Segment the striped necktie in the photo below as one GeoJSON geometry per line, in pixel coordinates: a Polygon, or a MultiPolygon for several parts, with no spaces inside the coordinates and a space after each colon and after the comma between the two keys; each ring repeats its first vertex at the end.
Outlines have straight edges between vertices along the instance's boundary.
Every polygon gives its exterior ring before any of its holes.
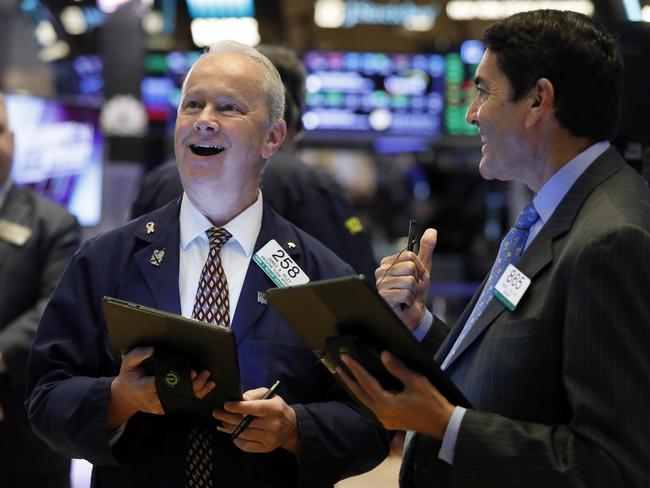
{"type": "MultiPolygon", "coordinates": [[[[228,285],[220,257],[220,248],[230,239],[231,235],[226,229],[212,227],[206,233],[209,239],[210,245],[209,253],[202,271],[196,294],[192,317],[201,321],[226,327],[230,326],[228,285]]],[[[211,488],[214,467],[213,458],[214,432],[212,428],[194,427],[189,434],[186,455],[186,471],[185,488],[211,488]]]]}
{"type": "Polygon", "coordinates": [[[516,264],[523,251],[531,228],[540,217],[532,203],[522,210],[514,225],[502,240],[497,257],[493,265],[488,279],[473,309],[471,314],[449,353],[446,357],[441,367],[444,371],[454,357],[459,347],[492,298],[494,287],[509,264],[516,264]]]}

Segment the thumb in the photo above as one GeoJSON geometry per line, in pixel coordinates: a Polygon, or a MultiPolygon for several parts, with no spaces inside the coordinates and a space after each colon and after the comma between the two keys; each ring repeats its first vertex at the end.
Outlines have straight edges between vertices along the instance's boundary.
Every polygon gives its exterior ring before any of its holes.
{"type": "Polygon", "coordinates": [[[133,369],[138,367],[144,360],[151,356],[154,352],[154,347],[136,347],[123,356],[122,360],[124,365],[129,369],[133,369]]]}
{"type": "Polygon", "coordinates": [[[427,228],[423,234],[420,241],[420,245],[418,255],[418,257],[422,263],[427,273],[431,270],[432,259],[432,255],[436,245],[437,241],[437,230],[431,228],[427,228]]]}

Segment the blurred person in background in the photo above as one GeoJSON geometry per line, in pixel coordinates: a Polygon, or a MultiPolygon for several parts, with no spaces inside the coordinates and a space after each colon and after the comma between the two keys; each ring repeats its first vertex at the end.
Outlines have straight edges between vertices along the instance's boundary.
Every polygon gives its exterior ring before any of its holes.
{"type": "Polygon", "coordinates": [[[70,486],[70,460],[51,451],[44,442],[32,433],[25,410],[25,384],[28,356],[33,337],[44,309],[60,278],[68,261],[79,244],[80,230],[75,218],[60,206],[28,190],[15,185],[10,177],[14,148],[14,137],[10,127],[5,99],[0,93],[0,486],[10,488],[64,488],[70,486]]]}
{"type": "MultiPolygon", "coordinates": [[[[321,169],[310,166],[302,161],[296,154],[296,144],[302,136],[303,130],[301,119],[306,92],[305,81],[306,74],[303,66],[293,51],[279,46],[263,45],[256,48],[271,61],[279,72],[285,88],[286,103],[284,118],[287,124],[287,136],[282,146],[269,162],[261,176],[261,188],[266,202],[277,212],[289,221],[322,242],[343,260],[352,266],[357,273],[363,274],[374,283],[374,271],[377,265],[369,239],[361,221],[356,215],[342,188],[333,177],[321,169]]],[[[166,162],[146,175],[141,186],[140,192],[132,206],[131,217],[135,218],[158,208],[179,197],[183,192],[176,162],[172,160],[166,162]]]]}

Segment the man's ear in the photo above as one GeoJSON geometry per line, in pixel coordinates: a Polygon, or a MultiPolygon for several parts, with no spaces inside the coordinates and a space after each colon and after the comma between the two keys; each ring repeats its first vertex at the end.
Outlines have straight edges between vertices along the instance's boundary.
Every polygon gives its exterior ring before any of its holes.
{"type": "Polygon", "coordinates": [[[264,159],[269,159],[282,145],[285,139],[287,130],[285,121],[281,119],[275,121],[268,131],[266,139],[262,146],[261,155],[264,159]]]}
{"type": "Polygon", "coordinates": [[[550,80],[546,78],[539,78],[527,96],[527,100],[529,108],[525,123],[527,128],[531,128],[540,122],[544,117],[550,115],[554,110],[555,103],[554,87],[550,80]]]}

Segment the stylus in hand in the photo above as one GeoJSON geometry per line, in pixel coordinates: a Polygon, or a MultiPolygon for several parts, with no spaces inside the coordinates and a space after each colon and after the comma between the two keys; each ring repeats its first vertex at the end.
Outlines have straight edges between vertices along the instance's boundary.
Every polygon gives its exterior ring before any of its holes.
{"type": "MultiPolygon", "coordinates": [[[[407,246],[406,250],[411,252],[415,252],[416,247],[417,243],[417,236],[418,226],[416,221],[411,219],[409,222],[409,227],[407,241],[407,246]]],[[[403,310],[408,306],[404,303],[400,303],[400,309],[403,310]]]]}
{"type": "MultiPolygon", "coordinates": [[[[241,433],[248,427],[255,417],[249,414],[245,416],[230,436],[230,440],[233,441],[238,438],[241,433]]],[[[271,387],[263,396],[261,399],[268,399],[272,397],[277,389],[279,385],[280,381],[278,379],[271,387]]]]}

